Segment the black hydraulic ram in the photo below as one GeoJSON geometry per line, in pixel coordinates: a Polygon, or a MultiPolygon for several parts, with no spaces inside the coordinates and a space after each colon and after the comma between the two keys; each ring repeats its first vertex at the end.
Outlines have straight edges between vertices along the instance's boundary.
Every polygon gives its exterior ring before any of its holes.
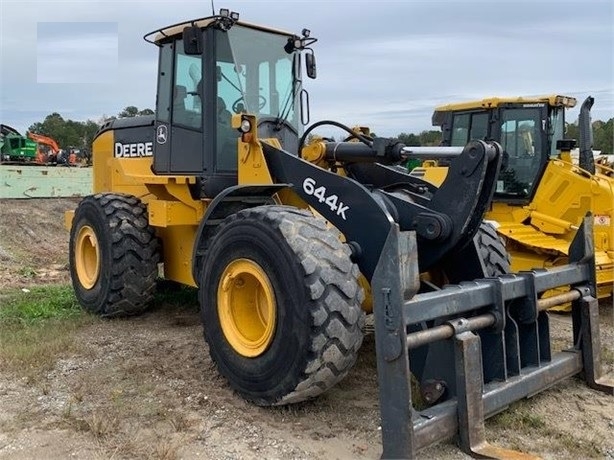
{"type": "Polygon", "coordinates": [[[403,168],[394,165],[406,158],[404,145],[395,139],[375,138],[367,144],[362,142],[328,142],[323,145],[324,159],[331,164],[331,171],[319,167],[296,156],[267,144],[263,144],[267,165],[276,182],[291,184],[295,192],[341,231],[354,248],[355,259],[367,279],[371,278],[391,225],[396,222],[402,231],[414,230],[418,238],[418,261],[421,272],[427,270],[452,254],[477,252],[471,244],[494,191],[495,181],[500,165],[501,149],[498,144],[472,140],[450,166],[446,181],[439,189],[417,177],[410,176],[403,168]],[[344,168],[348,177],[332,172],[340,167],[344,168]]]}
{"type": "Polygon", "coordinates": [[[414,232],[400,232],[396,226],[391,230],[371,283],[374,300],[375,328],[383,449],[383,458],[414,458],[418,450],[437,441],[459,434],[460,448],[470,454],[488,458],[519,457],[519,453],[508,451],[486,443],[484,421],[518,399],[530,396],[566,378],[582,373],[589,386],[614,395],[614,382],[601,377],[598,306],[595,296],[594,254],[592,239],[592,216],[585,219],[570,248],[570,265],[463,283],[430,293],[415,295],[415,279],[406,275],[417,270],[410,251],[415,243],[414,232]],[[572,305],[573,336],[568,350],[553,354],[550,347],[549,319],[546,308],[570,301],[572,305]],[[422,390],[439,389],[429,408],[418,411],[412,406],[410,371],[420,383],[422,390]],[[540,298],[542,293],[553,288],[570,285],[570,291],[552,297],[540,298]],[[443,344],[454,350],[451,362],[439,346],[443,344]],[[416,356],[427,356],[426,363],[416,368],[414,363],[416,356]],[[425,353],[415,354],[422,348],[425,353]]]}

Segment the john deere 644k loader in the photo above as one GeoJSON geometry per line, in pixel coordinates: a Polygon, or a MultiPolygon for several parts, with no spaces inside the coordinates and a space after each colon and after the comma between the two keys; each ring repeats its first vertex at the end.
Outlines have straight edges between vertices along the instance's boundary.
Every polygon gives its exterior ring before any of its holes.
{"type": "Polygon", "coordinates": [[[497,451],[484,442],[483,419],[522,397],[584,370],[590,385],[613,391],[599,379],[599,349],[589,220],[575,241],[570,265],[543,272],[492,278],[417,295],[420,271],[436,271],[455,282],[487,272],[480,238],[474,238],[493,192],[500,161],[500,146],[480,141],[469,143],[439,189],[408,175],[394,165],[406,159],[406,148],[394,139],[373,138],[347,130],[356,139],[347,142],[305,141],[311,128],[303,132],[309,110],[302,74],[315,78],[316,67],[309,30],[297,35],[238,21],[238,14],[222,10],[221,14],[159,29],[144,37],[160,49],[156,116],[110,121],[100,129],[94,143],[94,189],[66,219],[70,232],[70,266],[75,292],[84,309],[107,317],[142,312],[152,298],[161,263],[165,278],[198,288],[205,336],[215,366],[241,396],[259,405],[287,404],[313,398],[340,381],[353,365],[362,341],[367,292],[371,293],[375,325],[384,457],[411,457],[421,447],[460,431],[462,448],[475,452],[497,451]],[[546,306],[574,300],[575,347],[560,355],[551,354],[546,306]],[[412,409],[409,380],[410,370],[428,391],[435,378],[430,408],[421,413],[412,409]],[[546,301],[538,300],[540,293],[561,283],[574,285],[572,292],[546,301]]]}

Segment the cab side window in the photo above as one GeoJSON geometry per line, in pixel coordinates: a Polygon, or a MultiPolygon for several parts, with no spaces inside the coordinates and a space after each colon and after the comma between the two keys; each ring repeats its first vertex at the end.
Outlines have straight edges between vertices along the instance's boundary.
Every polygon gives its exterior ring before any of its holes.
{"type": "Polygon", "coordinates": [[[172,117],[173,123],[200,130],[202,130],[202,101],[203,95],[201,79],[202,73],[202,65],[201,56],[188,56],[183,53],[183,45],[182,40],[177,40],[175,48],[175,68],[173,82],[173,98],[172,117]]]}
{"type": "Polygon", "coordinates": [[[465,146],[470,140],[485,140],[488,136],[488,113],[464,113],[453,116],[451,146],[465,146]]]}
{"type": "Polygon", "coordinates": [[[466,113],[468,114],[455,115],[453,120],[452,129],[452,135],[451,142],[452,146],[463,146],[467,144],[469,128],[469,124],[470,114],[466,113]]]}

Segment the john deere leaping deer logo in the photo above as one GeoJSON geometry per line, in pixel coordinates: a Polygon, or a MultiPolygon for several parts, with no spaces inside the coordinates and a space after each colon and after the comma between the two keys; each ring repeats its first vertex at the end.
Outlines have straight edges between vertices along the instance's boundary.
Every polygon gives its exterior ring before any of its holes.
{"type": "Polygon", "coordinates": [[[158,144],[165,144],[167,140],[167,126],[165,125],[159,125],[157,129],[156,139],[158,144]]]}

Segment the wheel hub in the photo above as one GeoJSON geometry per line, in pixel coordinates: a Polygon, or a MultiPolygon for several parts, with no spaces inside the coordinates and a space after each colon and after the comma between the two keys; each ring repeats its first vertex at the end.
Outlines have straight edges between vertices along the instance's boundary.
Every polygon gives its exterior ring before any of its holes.
{"type": "Polygon", "coordinates": [[[275,296],[270,280],[263,268],[254,261],[247,259],[237,259],[228,264],[223,272],[219,282],[217,298],[218,302],[218,314],[222,330],[228,342],[238,354],[247,357],[256,357],[264,353],[271,343],[274,337],[276,318],[275,296]]]}
{"type": "Polygon", "coordinates": [[[92,227],[85,225],[79,231],[77,237],[75,251],[76,272],[80,282],[84,288],[89,289],[93,288],[98,279],[100,271],[100,251],[97,237],[92,227]]]}

